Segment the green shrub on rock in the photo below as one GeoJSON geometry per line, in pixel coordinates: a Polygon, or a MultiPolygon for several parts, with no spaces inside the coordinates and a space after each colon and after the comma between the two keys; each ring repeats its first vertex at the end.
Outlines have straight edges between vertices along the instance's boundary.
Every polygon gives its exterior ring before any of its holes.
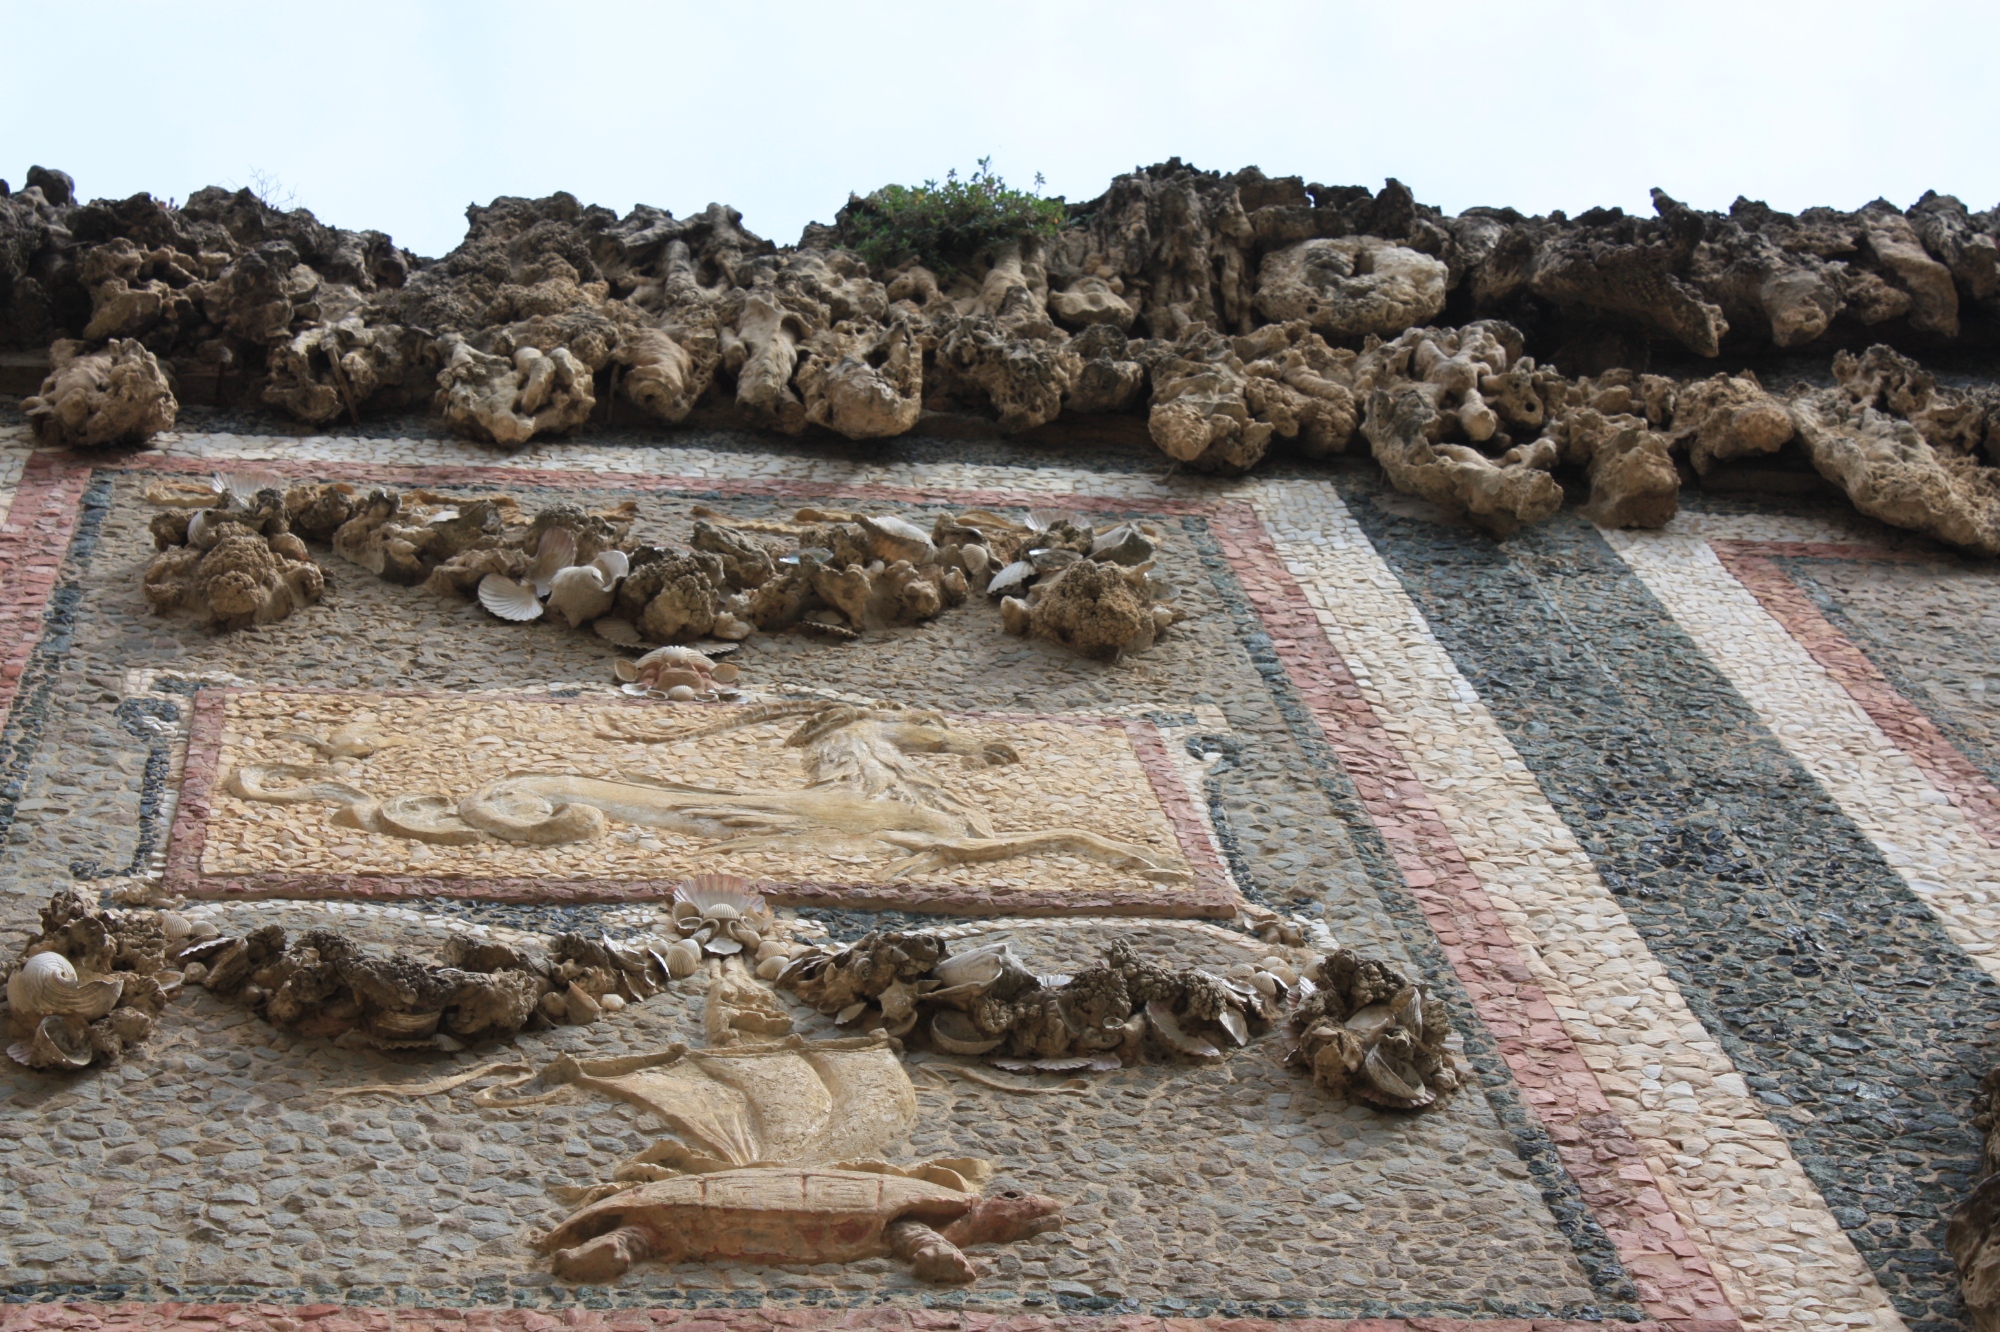
{"type": "Polygon", "coordinates": [[[1063,227],[1067,211],[1062,198],[1040,196],[1043,177],[1037,172],[1034,192],[1014,189],[990,169],[990,157],[984,157],[968,177],[961,180],[953,169],[942,182],[927,180],[920,186],[886,185],[865,197],[853,196],[836,221],[840,240],[878,270],[914,260],[943,276],[1000,245],[1051,237],[1063,227]]]}

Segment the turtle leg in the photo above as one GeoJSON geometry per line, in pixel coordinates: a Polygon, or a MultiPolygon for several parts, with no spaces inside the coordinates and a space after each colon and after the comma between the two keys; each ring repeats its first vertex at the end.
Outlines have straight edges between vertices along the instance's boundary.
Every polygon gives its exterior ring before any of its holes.
{"type": "Polygon", "coordinates": [[[976,1279],[976,1269],[959,1249],[930,1226],[918,1220],[905,1218],[893,1221],[885,1228],[885,1235],[893,1255],[910,1263],[914,1275],[922,1280],[940,1283],[966,1283],[976,1279]]]}
{"type": "Polygon", "coordinates": [[[553,1260],[554,1274],[561,1280],[587,1284],[613,1281],[620,1277],[635,1263],[653,1256],[659,1247],[658,1238],[652,1230],[641,1226],[623,1226],[575,1247],[557,1251],[553,1260]]]}

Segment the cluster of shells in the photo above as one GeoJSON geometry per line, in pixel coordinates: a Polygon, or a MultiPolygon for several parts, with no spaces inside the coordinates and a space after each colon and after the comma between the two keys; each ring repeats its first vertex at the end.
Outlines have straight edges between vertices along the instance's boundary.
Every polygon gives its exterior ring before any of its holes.
{"type": "Polygon", "coordinates": [[[192,610],[222,628],[269,622],[319,598],[327,580],[305,543],[327,543],[340,558],[392,582],[474,600],[496,618],[517,624],[548,620],[645,654],[616,662],[617,679],[632,693],[678,701],[729,696],[738,670],[720,659],[751,634],[794,632],[845,642],[875,630],[926,622],[978,592],[998,601],[1003,627],[1106,660],[1146,648],[1177,618],[1174,586],[1153,569],[1159,531],[1127,522],[1099,531],[1077,514],[1032,509],[1019,521],[985,510],[941,514],[925,523],[901,515],[802,509],[786,522],[739,520],[699,507],[687,548],[648,544],[631,538],[638,507],[630,502],[595,511],[562,504],[529,515],[508,495],[462,496],[325,483],[285,484],[272,477],[218,477],[210,485],[157,481],[147,496],[167,509],[152,524],[161,553],[146,574],[145,592],[159,611],[192,610]]]}
{"type": "Polygon", "coordinates": [[[571,932],[554,937],[546,952],[460,935],[447,939],[439,961],[364,948],[334,931],[314,929],[292,940],[275,925],[240,936],[211,935],[185,951],[187,980],[298,1033],[380,1048],[452,1050],[553,1025],[586,1024],[657,995],[699,971],[705,955],[788,958],[763,899],[739,879],[714,874],[681,886],[674,899],[675,937],[589,938],[571,932]]]}
{"type": "Polygon", "coordinates": [[[762,897],[738,876],[719,874],[699,875],[677,887],[667,912],[676,937],[664,950],[661,963],[676,980],[694,975],[706,958],[736,958],[765,980],[775,979],[792,959],[807,951],[808,946],[780,937],[777,922],[762,897]]]}
{"type": "Polygon", "coordinates": [[[208,484],[170,483],[155,489],[168,507],[154,518],[150,527],[158,552],[142,575],[142,590],[149,603],[160,613],[187,611],[202,622],[224,629],[276,622],[322,598],[325,576],[293,529],[279,482],[269,477],[217,475],[208,484]]]}
{"type": "Polygon", "coordinates": [[[49,1071],[76,1071],[101,1059],[114,1060],[151,1034],[158,1016],[182,984],[182,973],[174,968],[199,929],[174,912],[102,911],[73,889],[56,893],[41,912],[41,931],[6,977],[8,1055],[18,1064],[49,1071]]]}
{"type": "MultiPolygon", "coordinates": [[[[940,1053],[976,1057],[1013,1071],[1110,1070],[1141,1059],[1148,1049],[1201,1061],[1218,1060],[1285,1021],[1294,1036],[1289,1057],[1333,1095],[1397,1109],[1423,1109],[1457,1085],[1449,1050],[1454,1043],[1444,1006],[1421,984],[1411,984],[1386,963],[1335,949],[1302,974],[1280,955],[1235,964],[1219,974],[1202,968],[1172,969],[1143,960],[1123,941],[1108,946],[1100,962],[1073,975],[1037,975],[1002,941],[954,954],[936,933],[874,933],[846,947],[804,949],[777,975],[777,984],[840,1024],[879,1029],[940,1053]]],[[[1299,942],[1304,932],[1274,925],[1269,933],[1299,942]]]]}

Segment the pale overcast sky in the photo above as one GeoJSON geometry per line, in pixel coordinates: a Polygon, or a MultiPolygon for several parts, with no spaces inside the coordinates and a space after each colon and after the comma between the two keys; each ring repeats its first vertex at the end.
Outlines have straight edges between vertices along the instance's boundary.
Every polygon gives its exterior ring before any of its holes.
{"type": "Polygon", "coordinates": [[[752,231],[788,243],[808,220],[829,220],[849,192],[967,169],[984,154],[1012,184],[1045,174],[1049,192],[1087,200],[1120,171],[1176,155],[1196,165],[1375,187],[1392,174],[1448,212],[1479,204],[1577,211],[1597,203],[1647,211],[1649,186],[1713,209],[1743,193],[1788,210],[1885,198],[1906,206],[1931,187],[1981,209],[2000,203],[2000,0],[1782,3],[1771,0],[1518,0],[1333,3],[790,3],[369,2],[112,4],[0,0],[0,175],[18,188],[31,162],[70,171],[84,197],[186,196],[199,186],[272,180],[328,223],[385,230],[410,249],[437,256],[461,238],[466,203],[563,189],[621,212],[642,201],[685,215],[716,199],[739,207],[752,231]]]}

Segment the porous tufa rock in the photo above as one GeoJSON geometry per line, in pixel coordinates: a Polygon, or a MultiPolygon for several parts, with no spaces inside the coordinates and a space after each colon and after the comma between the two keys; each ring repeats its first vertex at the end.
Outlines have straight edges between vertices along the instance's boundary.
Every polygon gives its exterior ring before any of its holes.
{"type": "Polygon", "coordinates": [[[853,439],[891,437],[912,429],[923,409],[923,350],[907,321],[900,320],[883,329],[844,324],[815,336],[807,345],[807,352],[797,372],[797,385],[804,402],[806,421],[853,439]]]}
{"type": "Polygon", "coordinates": [[[447,357],[438,377],[440,410],[447,426],[465,437],[509,447],[521,446],[538,434],[567,432],[587,422],[596,403],[592,373],[567,347],[557,346],[546,353],[532,346],[522,346],[510,356],[496,356],[478,350],[465,340],[449,344],[447,357]]]}
{"type": "Polygon", "coordinates": [[[1256,419],[1247,400],[1248,379],[1243,362],[1227,339],[1203,330],[1191,334],[1152,371],[1154,390],[1148,421],[1149,435],[1167,456],[1198,470],[1237,473],[1249,470],[1262,460],[1275,428],[1269,422],[1256,419]]]}
{"type": "Polygon", "coordinates": [[[1515,449],[1496,461],[1465,445],[1439,442],[1444,420],[1427,395],[1410,386],[1394,391],[1375,389],[1369,397],[1363,428],[1376,459],[1396,489],[1425,498],[1497,536],[1508,536],[1524,525],[1552,517],[1561,505],[1562,492],[1547,469],[1555,463],[1554,450],[1515,449]]]}
{"type": "Polygon", "coordinates": [[[269,379],[263,390],[263,400],[315,425],[344,415],[357,420],[363,411],[392,405],[405,406],[421,399],[436,368],[434,345],[421,334],[399,325],[370,325],[357,313],[341,319],[313,324],[272,349],[268,361],[269,379]]]}
{"type": "Polygon", "coordinates": [[[1935,449],[1910,421],[1856,401],[1839,388],[1806,393],[1792,400],[1792,413],[1802,444],[1817,470],[1844,490],[1858,510],[1891,525],[1914,530],[1977,555],[2000,555],[2000,473],[1971,456],[1935,449]]]}
{"type": "Polygon", "coordinates": [[[37,394],[24,400],[22,406],[40,444],[51,447],[97,447],[119,444],[142,444],[174,425],[179,405],[156,357],[137,341],[121,338],[96,351],[86,351],[87,343],[68,340],[56,342],[50,349],[51,367],[37,394]]]}
{"type": "Polygon", "coordinates": [[[1109,562],[1081,559],[1038,588],[1031,604],[1028,633],[1052,641],[1084,656],[1108,660],[1151,647],[1161,628],[1145,591],[1144,574],[1109,562]]]}
{"type": "Polygon", "coordinates": [[[1310,239],[1264,255],[1258,274],[1254,309],[1266,319],[1275,322],[1304,321],[1317,333],[1337,339],[1369,334],[1389,337],[1434,318],[1444,307],[1449,275],[1447,265],[1435,258],[1372,236],[1352,236],[1329,239],[1310,239]]]}
{"type": "Polygon", "coordinates": [[[1766,392],[1753,372],[1746,371],[1735,375],[1719,375],[1679,387],[1673,410],[1673,439],[1684,447],[1697,474],[1707,476],[1717,462],[1773,454],[1794,438],[1795,430],[1789,409],[1782,400],[1766,392]]]}
{"type": "Polygon", "coordinates": [[[157,613],[191,611],[203,622],[224,630],[275,622],[319,600],[326,586],[322,569],[308,557],[305,547],[289,530],[287,511],[274,494],[265,493],[272,506],[245,510],[226,506],[198,511],[184,523],[155,522],[156,539],[163,547],[143,572],[142,591],[157,613]]]}
{"type": "Polygon", "coordinates": [[[1295,449],[1311,458],[1341,453],[1348,445],[1358,424],[1359,408],[1350,383],[1356,353],[1332,348],[1302,320],[1268,326],[1234,341],[1233,349],[1245,368],[1244,402],[1256,418],[1269,423],[1277,437],[1293,442],[1295,449]]]}

